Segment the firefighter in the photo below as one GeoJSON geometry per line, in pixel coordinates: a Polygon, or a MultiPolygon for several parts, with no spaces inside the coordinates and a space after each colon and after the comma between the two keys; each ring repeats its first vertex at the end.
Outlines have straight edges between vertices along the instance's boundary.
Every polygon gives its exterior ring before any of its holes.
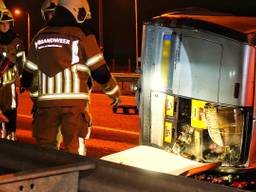
{"type": "Polygon", "coordinates": [[[23,72],[22,85],[28,90],[31,86],[33,81],[33,77],[38,71],[38,98],[37,103],[38,105],[33,126],[33,135],[40,146],[46,147],[57,148],[57,143],[56,136],[58,132],[59,125],[63,138],[65,151],[78,154],[79,138],[85,138],[87,133],[87,125],[91,122],[88,110],[90,99],[90,89],[87,82],[90,77],[100,84],[104,93],[112,99],[112,105],[118,105],[119,102],[120,90],[115,80],[111,74],[104,59],[103,55],[97,43],[95,36],[87,31],[81,24],[91,17],[89,3],[85,0],[60,0],[55,10],[54,16],[47,24],[45,28],[39,31],[32,41],[26,62],[23,72]]]}
{"type": "MultiPolygon", "coordinates": [[[[46,24],[49,22],[54,15],[55,9],[57,5],[58,1],[59,0],[46,0],[42,3],[41,8],[41,15],[44,22],[46,24]]],[[[32,118],[32,123],[33,125],[34,121],[35,114],[37,110],[37,106],[38,90],[38,73],[37,71],[34,75],[32,85],[30,89],[30,97],[32,101],[33,104],[31,112],[32,114],[33,120],[32,118]]],[[[57,136],[58,149],[61,147],[59,147],[62,140],[62,135],[61,137],[60,131],[57,136]]]]}
{"type": "Polygon", "coordinates": [[[17,105],[17,100],[16,85],[19,79],[19,72],[22,68],[25,60],[25,54],[23,44],[19,36],[15,33],[13,28],[14,20],[10,10],[9,11],[1,0],[0,5],[0,9],[1,13],[0,20],[0,53],[1,57],[0,62],[1,67],[0,68],[0,109],[6,118],[6,120],[2,119],[1,128],[1,138],[5,138],[11,140],[16,140],[16,127],[17,105]]]}
{"type": "MultiPolygon", "coordinates": [[[[56,6],[57,6],[58,0],[45,0],[42,5],[41,8],[41,12],[42,18],[46,24],[49,22],[54,15],[56,6]]],[[[85,144],[86,140],[88,140],[90,136],[92,123],[91,122],[91,116],[88,112],[88,115],[90,115],[88,119],[90,120],[88,126],[88,132],[85,138],[80,137],[79,140],[79,150],[78,148],[79,155],[81,155],[85,156],[86,154],[86,149],[85,144]]],[[[38,86],[37,75],[36,73],[33,82],[33,84],[30,95],[33,102],[33,105],[32,112],[34,118],[34,114],[36,111],[37,105],[36,100],[37,102],[38,92],[38,86]]],[[[63,139],[61,133],[61,131],[59,131],[57,135],[57,149],[62,149],[63,145],[63,139]]],[[[91,91],[92,87],[92,82],[91,78],[89,78],[87,83],[90,91],[91,91]]],[[[89,112],[88,108],[87,111],[89,112]]]]}

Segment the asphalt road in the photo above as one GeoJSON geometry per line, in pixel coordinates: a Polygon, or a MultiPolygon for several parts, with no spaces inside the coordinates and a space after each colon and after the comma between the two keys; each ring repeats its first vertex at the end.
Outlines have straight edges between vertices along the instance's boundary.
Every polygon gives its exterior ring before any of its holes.
{"type": "MultiPolygon", "coordinates": [[[[97,158],[113,153],[121,151],[132,147],[138,145],[139,139],[139,114],[135,115],[132,110],[130,110],[131,114],[123,114],[121,110],[118,110],[118,113],[113,113],[111,105],[111,100],[106,95],[98,93],[91,93],[91,100],[90,111],[92,115],[93,119],[93,125],[91,138],[87,142],[87,146],[88,156],[91,156],[97,158]]],[[[29,94],[26,92],[19,95],[18,100],[18,107],[17,130],[17,136],[18,140],[26,142],[34,143],[31,132],[31,123],[32,117],[30,112],[32,107],[32,103],[30,99],[29,94]]],[[[135,105],[135,100],[133,96],[121,96],[122,104],[131,105],[135,105]]]]}

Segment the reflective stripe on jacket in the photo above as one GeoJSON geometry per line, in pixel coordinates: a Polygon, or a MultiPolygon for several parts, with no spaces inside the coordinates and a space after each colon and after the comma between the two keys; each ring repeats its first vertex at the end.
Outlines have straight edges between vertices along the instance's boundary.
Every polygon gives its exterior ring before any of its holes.
{"type": "MultiPolygon", "coordinates": [[[[28,53],[28,58],[25,65],[25,70],[33,73],[38,72],[38,97],[39,105],[44,106],[78,105],[82,102],[88,102],[90,90],[87,84],[91,71],[97,71],[97,69],[106,64],[102,53],[98,45],[94,35],[85,35],[81,29],[77,27],[47,27],[40,31],[34,38],[28,53]]],[[[108,95],[112,95],[116,90],[119,94],[119,89],[116,83],[110,74],[109,86],[104,85],[103,88],[104,92],[108,95]]],[[[106,73],[110,73],[108,70],[106,73]]]]}

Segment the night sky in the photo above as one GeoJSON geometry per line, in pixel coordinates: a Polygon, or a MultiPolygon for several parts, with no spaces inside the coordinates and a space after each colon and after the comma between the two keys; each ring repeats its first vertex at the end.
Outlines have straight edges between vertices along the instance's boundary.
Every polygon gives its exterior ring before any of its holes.
{"type": "MultiPolygon", "coordinates": [[[[43,22],[41,18],[41,13],[40,8],[43,1],[44,0],[4,0],[5,3],[8,9],[10,9],[12,11],[17,8],[18,8],[26,12],[29,12],[30,16],[31,24],[31,39],[35,33],[43,26],[43,22]]],[[[19,33],[24,42],[25,46],[27,46],[27,15],[25,14],[21,14],[23,15],[17,16],[14,15],[15,22],[14,24],[16,32],[19,33]]]]}
{"type": "MultiPolygon", "coordinates": [[[[16,8],[18,8],[30,14],[31,34],[31,39],[44,25],[44,23],[41,17],[41,4],[42,4],[44,0],[4,0],[5,3],[8,9],[9,9],[13,12],[16,8]]],[[[15,22],[14,24],[16,32],[19,33],[24,42],[25,46],[27,46],[27,16],[28,15],[24,14],[18,16],[14,15],[15,22]]],[[[90,3],[92,4],[93,13],[94,11],[94,3],[90,3]]],[[[92,29],[94,33],[95,30],[96,29],[92,29]]],[[[88,0],[91,1],[95,1],[93,0],[88,0]]],[[[93,27],[92,28],[96,28],[94,27],[93,27]]]]}
{"type": "MultiPolygon", "coordinates": [[[[135,42],[134,44],[135,33],[134,0],[102,0],[103,8],[103,26],[104,52],[106,60],[110,63],[114,60],[119,61],[127,66],[127,62],[130,58],[134,63],[134,51],[135,42]]],[[[142,23],[153,17],[172,9],[188,7],[197,7],[206,8],[212,11],[225,12],[237,15],[250,16],[256,16],[256,0],[137,0],[138,4],[138,24],[139,40],[141,40],[142,23]]],[[[12,10],[15,8],[20,8],[30,13],[31,19],[31,37],[44,25],[41,16],[40,7],[43,1],[44,0],[4,0],[7,7],[12,10]]],[[[26,46],[27,38],[27,18],[24,14],[23,16],[15,16],[15,28],[22,38],[26,46]]],[[[91,31],[95,33],[99,41],[99,39],[98,9],[97,9],[99,0],[89,0],[92,12],[94,18],[89,26],[91,31]]]]}

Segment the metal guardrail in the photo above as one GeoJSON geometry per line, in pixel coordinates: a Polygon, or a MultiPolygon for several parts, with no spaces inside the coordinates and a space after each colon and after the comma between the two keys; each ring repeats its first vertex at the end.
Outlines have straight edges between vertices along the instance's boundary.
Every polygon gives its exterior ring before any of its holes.
{"type": "Polygon", "coordinates": [[[226,186],[205,182],[182,176],[175,176],[161,173],[153,172],[129,166],[92,158],[80,156],[64,152],[46,148],[41,148],[37,146],[19,142],[15,142],[1,139],[0,146],[0,161],[2,174],[0,176],[0,191],[16,192],[19,191],[40,192],[44,191],[53,192],[110,192],[147,192],[151,191],[172,192],[190,191],[211,192],[233,192],[235,191],[240,192],[245,191],[226,186]]]}
{"type": "Polygon", "coordinates": [[[130,84],[129,87],[129,94],[133,94],[132,91],[132,90],[134,86],[137,82],[138,80],[141,76],[141,74],[135,73],[112,73],[112,74],[116,80],[116,81],[121,83],[121,88],[123,91],[124,93],[124,84],[125,82],[130,84]]]}
{"type": "MultiPolygon", "coordinates": [[[[126,95],[130,95],[135,94],[131,92],[132,83],[133,85],[139,80],[141,76],[141,74],[137,73],[111,73],[114,78],[115,78],[119,85],[122,90],[122,94],[126,95]]],[[[93,91],[96,92],[101,92],[101,88],[100,88],[99,84],[95,83],[94,82],[93,91]]]]}
{"type": "Polygon", "coordinates": [[[141,76],[141,74],[135,73],[113,73],[111,74],[115,77],[116,81],[120,82],[124,81],[125,82],[133,82],[138,80],[141,76]]]}

